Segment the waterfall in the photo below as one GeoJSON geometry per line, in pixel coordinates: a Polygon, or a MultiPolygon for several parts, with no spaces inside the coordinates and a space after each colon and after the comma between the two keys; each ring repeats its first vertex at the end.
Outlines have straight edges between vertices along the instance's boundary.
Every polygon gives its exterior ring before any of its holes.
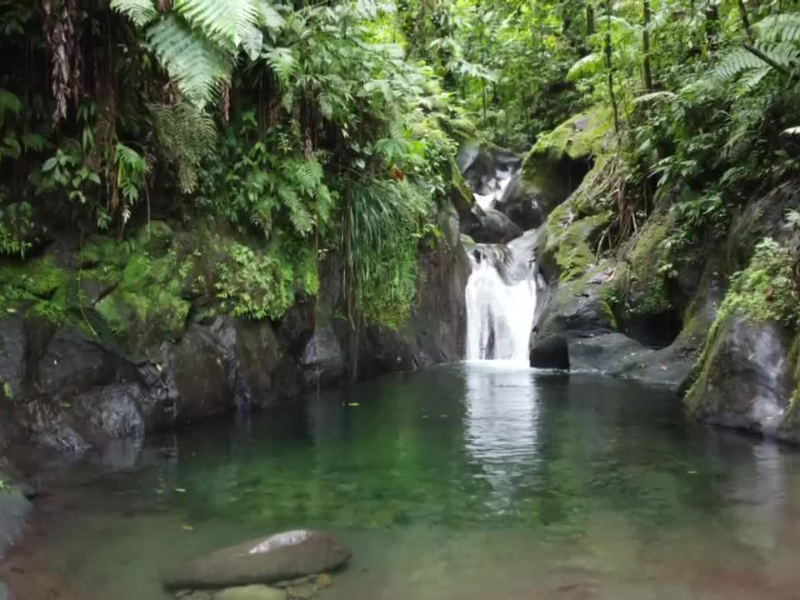
{"type": "Polygon", "coordinates": [[[469,253],[473,269],[466,287],[467,327],[467,360],[503,360],[527,362],[529,355],[529,344],[536,306],[537,286],[536,275],[537,271],[531,248],[533,231],[505,245],[478,244],[469,253]]]}

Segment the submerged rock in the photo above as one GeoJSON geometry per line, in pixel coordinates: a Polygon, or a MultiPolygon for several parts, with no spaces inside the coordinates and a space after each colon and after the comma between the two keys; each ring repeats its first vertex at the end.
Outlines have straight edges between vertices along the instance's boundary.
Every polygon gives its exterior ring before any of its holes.
{"type": "Polygon", "coordinates": [[[797,441],[797,431],[782,429],[785,417],[790,408],[794,383],[792,373],[794,365],[789,363],[791,339],[784,327],[774,321],[757,321],[738,311],[725,316],[710,333],[705,352],[694,384],[686,398],[687,406],[694,415],[712,423],[737,428],[748,429],[797,441]]]}
{"type": "MultiPolygon", "coordinates": [[[[0,559],[2,559],[7,548],[18,540],[22,533],[23,527],[28,514],[32,510],[32,505],[21,490],[6,481],[2,472],[0,472],[0,559]]],[[[0,598],[2,598],[2,588],[0,588],[0,598]]]]}
{"type": "Polygon", "coordinates": [[[327,534],[308,530],[295,530],[250,541],[217,551],[207,556],[189,562],[165,577],[164,584],[169,589],[217,589],[258,584],[265,584],[333,570],[345,564],[351,556],[350,550],[339,544],[327,534]]]}
{"type": "Polygon", "coordinates": [[[263,585],[250,585],[246,586],[227,588],[214,594],[213,599],[216,600],[286,600],[287,596],[287,592],[283,590],[263,585]]]}

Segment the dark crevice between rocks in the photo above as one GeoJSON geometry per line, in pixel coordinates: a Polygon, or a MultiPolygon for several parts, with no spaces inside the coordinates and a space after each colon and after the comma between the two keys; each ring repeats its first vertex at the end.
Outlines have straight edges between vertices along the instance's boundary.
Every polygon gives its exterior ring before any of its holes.
{"type": "Polygon", "coordinates": [[[683,320],[679,310],[672,308],[659,313],[630,318],[625,324],[623,331],[627,336],[648,348],[659,349],[668,347],[675,341],[683,328],[683,320]]]}

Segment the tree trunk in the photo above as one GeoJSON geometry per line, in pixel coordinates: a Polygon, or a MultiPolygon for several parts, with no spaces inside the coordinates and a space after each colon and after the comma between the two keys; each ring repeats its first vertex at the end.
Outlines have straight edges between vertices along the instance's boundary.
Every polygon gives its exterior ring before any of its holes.
{"type": "Polygon", "coordinates": [[[650,33],[649,28],[651,19],[650,0],[643,0],[644,18],[642,41],[643,57],[644,82],[647,93],[652,93],[654,90],[652,74],[650,51],[650,33]]]}
{"type": "Polygon", "coordinates": [[[586,28],[586,32],[587,38],[595,33],[595,13],[593,5],[591,3],[587,3],[586,12],[586,22],[587,24],[586,28]]]}
{"type": "Polygon", "coordinates": [[[705,30],[706,42],[709,52],[715,52],[718,50],[719,40],[719,13],[718,6],[714,4],[709,4],[705,11],[705,30]]]}
{"type": "Polygon", "coordinates": [[[604,46],[605,59],[608,76],[607,75],[610,101],[612,105],[614,117],[615,133],[619,135],[619,112],[614,89],[614,85],[611,42],[611,9],[610,2],[607,0],[606,4],[607,14],[607,27],[604,46]]]}
{"type": "Polygon", "coordinates": [[[743,0],[738,0],[738,5],[739,11],[745,31],[747,35],[750,42],[755,44],[755,39],[750,23],[746,8],[743,0]]]}

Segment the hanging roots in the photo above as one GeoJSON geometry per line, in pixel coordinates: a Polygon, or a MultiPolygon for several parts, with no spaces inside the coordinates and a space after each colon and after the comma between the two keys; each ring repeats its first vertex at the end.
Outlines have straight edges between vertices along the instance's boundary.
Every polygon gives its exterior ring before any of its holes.
{"type": "Polygon", "coordinates": [[[76,0],[41,0],[41,9],[44,16],[44,32],[50,52],[52,68],[51,77],[51,85],[55,106],[52,117],[54,126],[66,118],[68,102],[72,100],[73,105],[78,105],[82,67],[82,57],[80,51],[79,36],[75,29],[74,20],[76,9],[76,0]]]}

